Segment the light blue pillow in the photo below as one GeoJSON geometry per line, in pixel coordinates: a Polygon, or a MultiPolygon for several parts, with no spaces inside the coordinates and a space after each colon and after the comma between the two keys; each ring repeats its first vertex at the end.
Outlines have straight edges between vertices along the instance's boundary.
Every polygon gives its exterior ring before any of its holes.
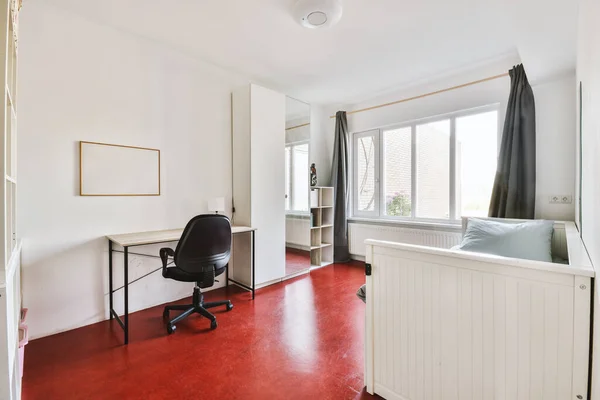
{"type": "Polygon", "coordinates": [[[483,253],[516,258],[548,262],[552,262],[551,245],[554,222],[545,220],[534,220],[521,223],[515,223],[469,218],[464,236],[459,248],[460,250],[483,253]]]}

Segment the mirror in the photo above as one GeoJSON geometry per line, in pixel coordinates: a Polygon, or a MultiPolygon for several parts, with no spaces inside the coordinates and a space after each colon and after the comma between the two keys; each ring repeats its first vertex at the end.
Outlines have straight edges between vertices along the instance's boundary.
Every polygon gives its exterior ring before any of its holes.
{"type": "Polygon", "coordinates": [[[310,214],[309,209],[310,181],[310,105],[301,101],[286,96],[285,162],[285,199],[286,221],[286,276],[299,274],[310,269],[310,214]]]}

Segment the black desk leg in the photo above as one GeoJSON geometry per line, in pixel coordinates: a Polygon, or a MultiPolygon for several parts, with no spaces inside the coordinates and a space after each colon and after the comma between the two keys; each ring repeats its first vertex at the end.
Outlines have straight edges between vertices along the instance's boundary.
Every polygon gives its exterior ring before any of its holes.
{"type": "Polygon", "coordinates": [[[109,240],[109,308],[110,320],[114,319],[113,318],[113,253],[112,242],[113,241],[109,240]]]}
{"type": "Polygon", "coordinates": [[[255,295],[255,232],[253,229],[252,234],[252,298],[254,301],[255,295]]]}
{"type": "Polygon", "coordinates": [[[128,283],[129,285],[128,276],[128,247],[123,247],[124,251],[124,344],[128,344],[129,339],[128,324],[128,283]]]}

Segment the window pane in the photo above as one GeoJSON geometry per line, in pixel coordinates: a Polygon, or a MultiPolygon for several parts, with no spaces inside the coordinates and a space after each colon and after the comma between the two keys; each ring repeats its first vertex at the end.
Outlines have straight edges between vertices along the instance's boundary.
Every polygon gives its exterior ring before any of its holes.
{"type": "Polygon", "coordinates": [[[416,216],[421,218],[444,219],[449,219],[449,200],[450,196],[449,169],[450,125],[450,120],[443,120],[426,124],[417,125],[416,129],[417,145],[417,158],[416,162],[417,174],[417,201],[416,216]]]}
{"type": "Polygon", "coordinates": [[[497,147],[498,115],[497,110],[480,114],[462,117],[456,119],[456,209],[456,216],[487,216],[497,164],[497,147]]]}
{"type": "Polygon", "coordinates": [[[308,211],[309,181],[308,144],[293,146],[293,179],[292,183],[293,187],[293,209],[297,211],[308,211]]]}
{"type": "Polygon", "coordinates": [[[375,211],[375,167],[374,163],[375,155],[375,140],[374,136],[366,136],[357,139],[357,198],[357,205],[358,211],[375,211]]]}
{"type": "Polygon", "coordinates": [[[396,216],[411,217],[411,189],[412,185],[411,178],[412,173],[411,168],[411,127],[397,129],[384,132],[384,190],[386,206],[386,214],[390,216],[396,216]]]}
{"type": "Polygon", "coordinates": [[[290,180],[291,168],[290,147],[285,147],[285,210],[290,210],[291,192],[291,178],[290,180]]]}

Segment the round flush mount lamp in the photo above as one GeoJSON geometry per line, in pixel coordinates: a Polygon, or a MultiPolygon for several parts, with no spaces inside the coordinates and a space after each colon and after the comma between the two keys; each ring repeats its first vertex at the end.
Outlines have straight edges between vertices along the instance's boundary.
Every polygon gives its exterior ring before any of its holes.
{"type": "Polygon", "coordinates": [[[342,5],[341,0],[298,0],[294,6],[293,13],[298,22],[303,26],[311,29],[328,27],[337,23],[340,19],[342,15],[342,5]]]}

